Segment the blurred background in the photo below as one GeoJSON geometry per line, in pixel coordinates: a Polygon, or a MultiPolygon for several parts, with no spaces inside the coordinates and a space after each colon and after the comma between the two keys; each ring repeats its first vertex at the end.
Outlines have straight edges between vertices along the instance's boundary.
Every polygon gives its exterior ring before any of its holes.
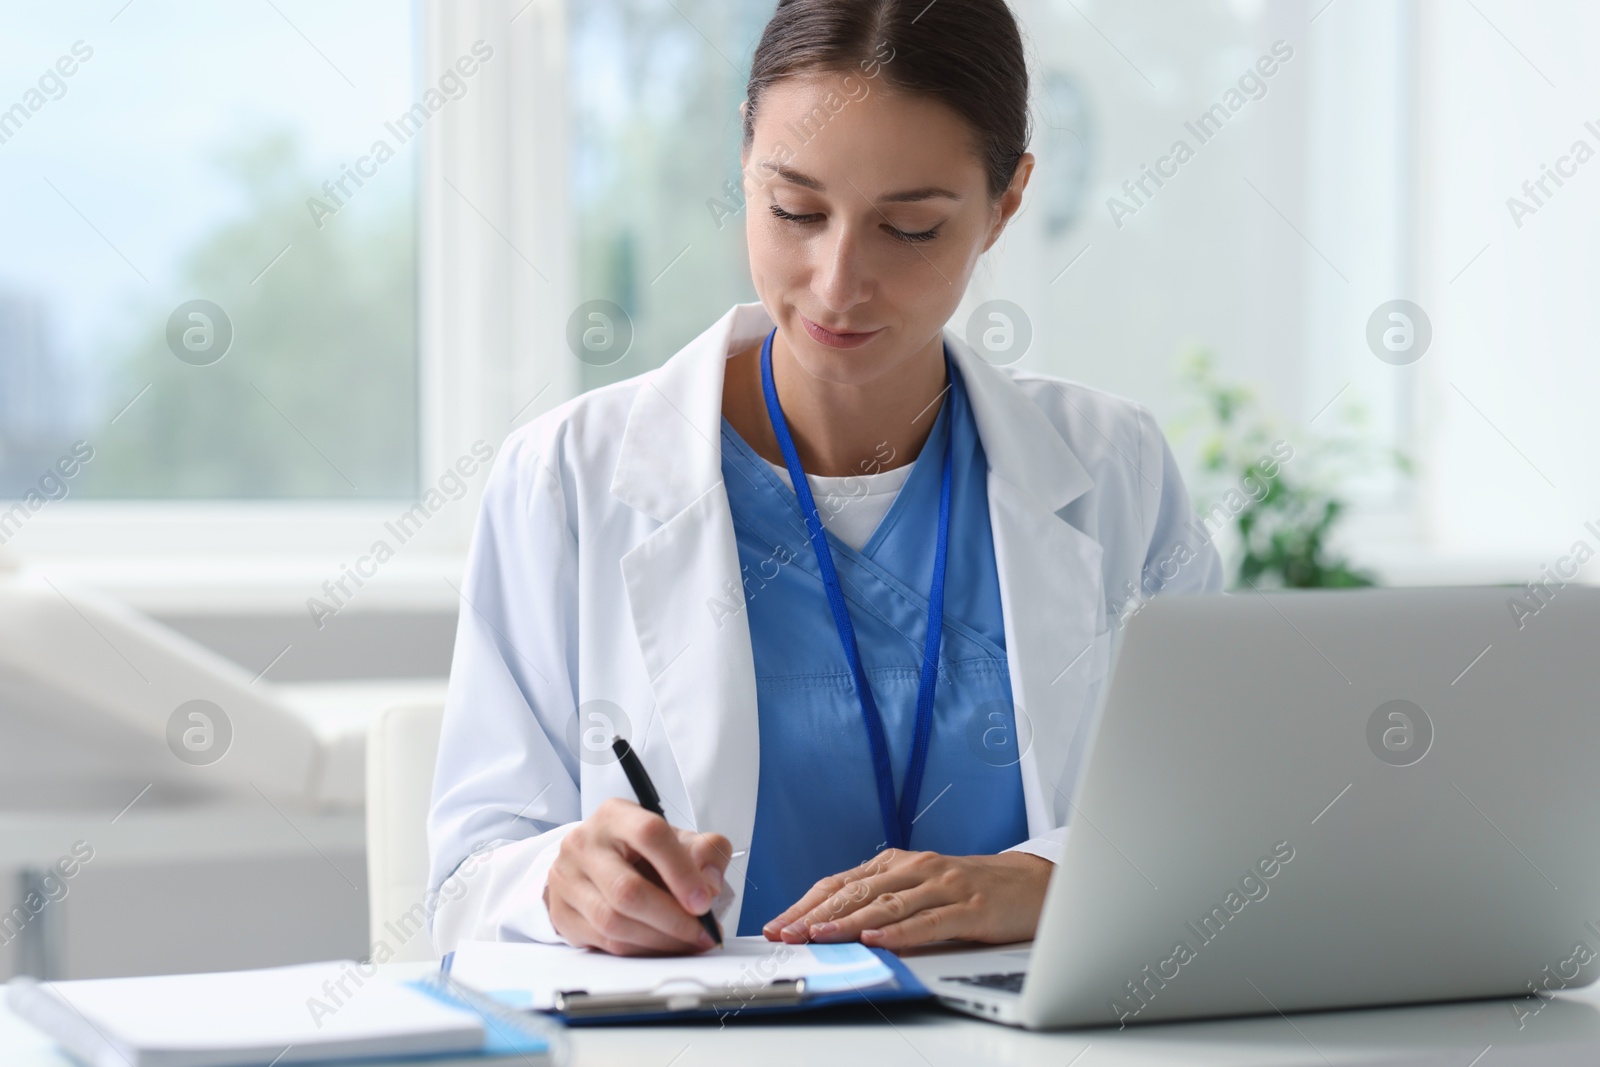
{"type": "MultiPolygon", "coordinates": [[[[16,640],[0,656],[0,902],[0,972],[74,977],[205,969],[369,953],[360,740],[375,710],[442,695],[484,455],[517,426],[581,391],[656,367],[752,291],[745,260],[737,114],[752,52],[773,0],[477,0],[455,3],[109,0],[0,8],[0,515],[16,640]],[[306,790],[272,788],[227,761],[178,760],[161,698],[139,694],[144,655],[197,667],[274,707],[315,741],[306,790]],[[573,355],[567,328],[593,300],[615,305],[632,339],[603,365],[573,355]],[[82,840],[96,853],[68,883],[40,897],[41,874],[82,840]],[[26,654],[27,603],[74,636],[26,654]]],[[[1060,375],[1136,399],[1158,415],[1184,465],[1197,509],[1225,522],[1231,586],[1544,582],[1554,572],[1591,581],[1600,540],[1595,302],[1600,191],[1600,96],[1582,46],[1600,34],[1600,9],[1571,0],[1519,6],[1506,0],[1012,0],[1030,48],[1036,169],[1023,210],[982,264],[952,324],[996,362],[1060,375]],[[1245,474],[1274,449],[1292,456],[1264,481],[1245,474]]]]}

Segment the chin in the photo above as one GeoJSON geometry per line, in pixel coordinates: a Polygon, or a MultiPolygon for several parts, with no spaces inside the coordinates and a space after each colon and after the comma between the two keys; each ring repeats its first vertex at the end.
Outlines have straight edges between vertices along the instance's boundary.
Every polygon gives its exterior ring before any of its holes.
{"type": "Polygon", "coordinates": [[[800,325],[800,337],[792,340],[786,338],[798,364],[811,377],[839,385],[858,386],[872,381],[894,365],[895,361],[874,350],[879,348],[878,340],[860,349],[835,349],[816,342],[800,325]]]}

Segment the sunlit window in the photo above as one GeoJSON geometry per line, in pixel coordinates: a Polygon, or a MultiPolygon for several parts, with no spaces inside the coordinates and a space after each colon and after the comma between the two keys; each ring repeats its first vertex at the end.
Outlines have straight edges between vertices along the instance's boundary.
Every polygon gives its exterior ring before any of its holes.
{"type": "Polygon", "coordinates": [[[387,498],[416,493],[419,431],[416,225],[420,127],[450,105],[424,101],[416,70],[414,15],[407,5],[360,0],[333,6],[284,0],[246,4],[117,0],[99,5],[32,5],[11,10],[0,48],[0,195],[8,206],[0,250],[0,496],[19,498],[31,490],[88,498],[387,498]]]}

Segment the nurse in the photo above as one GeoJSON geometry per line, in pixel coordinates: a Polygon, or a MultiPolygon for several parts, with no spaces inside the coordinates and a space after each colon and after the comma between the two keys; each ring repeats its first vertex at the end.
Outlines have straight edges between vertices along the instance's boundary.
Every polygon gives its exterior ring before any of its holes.
{"type": "Polygon", "coordinates": [[[943,938],[1007,943],[1033,937],[1116,639],[1115,608],[1133,593],[1217,591],[1222,571],[1158,427],[1139,405],[1061,379],[987,363],[947,329],[977,262],[1020,208],[1029,176],[1026,66],[1018,27],[1003,0],[786,0],[759,41],[742,110],[747,239],[757,303],[737,306],[659,369],[573,399],[511,434],[489,478],[469,560],[430,815],[432,933],[441,952],[465,938],[563,941],[622,954],[696,952],[710,945],[695,917],[713,909],[728,932],[793,942],[854,940],[895,949],[943,938]],[[660,792],[666,820],[639,807],[609,748],[612,735],[628,736],[660,792]]]}

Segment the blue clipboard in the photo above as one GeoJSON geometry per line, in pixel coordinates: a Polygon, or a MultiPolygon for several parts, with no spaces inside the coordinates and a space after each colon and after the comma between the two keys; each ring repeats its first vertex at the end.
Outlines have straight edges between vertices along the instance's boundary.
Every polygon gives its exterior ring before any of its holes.
{"type": "MultiPolygon", "coordinates": [[[[716,1020],[720,1022],[749,1017],[766,1017],[840,1006],[928,1000],[933,996],[897,956],[882,948],[868,948],[891,970],[891,980],[866,988],[810,992],[805,989],[804,980],[775,982],[752,990],[712,990],[689,992],[587,995],[563,994],[554,1011],[539,1013],[570,1026],[606,1025],[684,1020],[716,1020]]],[[[441,960],[441,973],[449,974],[454,954],[450,952],[441,960]]]]}

